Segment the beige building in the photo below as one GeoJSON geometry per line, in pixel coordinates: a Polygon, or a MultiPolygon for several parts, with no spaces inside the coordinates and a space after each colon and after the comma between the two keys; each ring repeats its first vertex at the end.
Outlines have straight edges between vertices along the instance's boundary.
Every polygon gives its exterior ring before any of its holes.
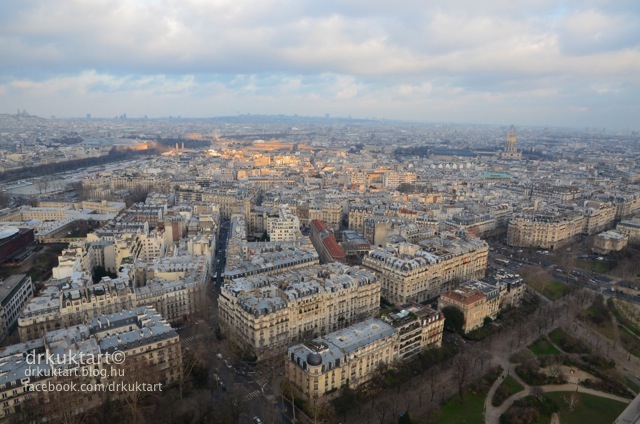
{"type": "Polygon", "coordinates": [[[466,287],[460,287],[460,288],[443,293],[438,300],[438,308],[441,312],[445,308],[451,306],[455,307],[464,313],[464,321],[463,332],[467,333],[484,325],[484,320],[489,314],[492,309],[486,295],[480,291],[466,287]]]}
{"type": "Polygon", "coordinates": [[[432,236],[434,232],[433,229],[423,227],[412,221],[404,218],[394,217],[386,217],[370,216],[365,218],[364,227],[364,237],[372,244],[379,247],[384,247],[390,243],[407,242],[414,243],[432,236]]]}
{"type": "Polygon", "coordinates": [[[509,274],[499,274],[482,281],[473,280],[464,283],[457,288],[443,293],[438,300],[438,307],[439,311],[448,306],[454,306],[463,312],[465,319],[464,332],[468,332],[483,326],[485,317],[496,319],[501,309],[508,307],[518,307],[521,303],[526,287],[522,278],[517,275],[509,274]]]}
{"type": "Polygon", "coordinates": [[[640,243],[640,218],[620,222],[616,227],[617,230],[625,234],[629,237],[629,243],[636,244],[640,243]]]}
{"type": "Polygon", "coordinates": [[[395,189],[401,184],[411,184],[416,182],[417,176],[415,173],[409,172],[386,172],[383,176],[383,188],[395,189]]]}
{"type": "Polygon", "coordinates": [[[103,315],[71,327],[50,331],[31,341],[5,347],[0,352],[0,419],[3,423],[21,419],[21,412],[28,413],[32,420],[51,419],[60,414],[79,413],[101,405],[105,392],[111,392],[115,399],[120,395],[118,390],[109,390],[109,383],[123,383],[144,384],[138,388],[148,391],[161,392],[164,385],[177,383],[181,380],[182,354],[178,333],[152,308],[142,307],[107,315],[103,315]],[[72,397],[65,399],[65,405],[48,404],[57,401],[47,385],[75,383],[77,388],[72,397]],[[116,359],[115,352],[124,352],[124,361],[121,367],[114,365],[116,359]],[[93,390],[81,390],[83,384],[95,385],[93,390]]]}
{"type": "Polygon", "coordinates": [[[116,279],[106,277],[96,284],[90,284],[87,280],[74,282],[68,278],[52,282],[40,295],[27,302],[18,319],[18,328],[20,340],[25,341],[40,337],[48,331],[84,323],[100,315],[117,313],[141,306],[153,306],[169,320],[173,322],[178,322],[200,311],[207,277],[208,262],[206,257],[187,256],[166,257],[151,264],[138,264],[139,272],[135,273],[133,265],[126,266],[116,279]]]}
{"type": "Polygon", "coordinates": [[[313,204],[309,205],[308,214],[308,221],[319,220],[323,221],[335,231],[339,231],[341,226],[343,210],[342,204],[325,204],[321,205],[317,204],[313,204]]]}
{"type": "Polygon", "coordinates": [[[587,235],[592,235],[604,230],[610,229],[614,223],[616,215],[616,208],[613,204],[606,202],[601,202],[589,201],[585,203],[584,218],[584,226],[583,233],[587,235]]]}
{"type": "Polygon", "coordinates": [[[443,328],[443,316],[434,310],[421,317],[404,310],[396,320],[397,327],[379,319],[370,319],[305,343],[293,346],[288,349],[285,371],[285,378],[298,397],[302,397],[313,406],[321,404],[339,395],[344,387],[355,389],[366,386],[379,371],[381,365],[392,366],[398,361],[416,354],[426,348],[439,346],[443,328]]]}
{"type": "Polygon", "coordinates": [[[425,240],[420,245],[405,243],[394,244],[373,251],[363,259],[363,265],[379,275],[381,283],[381,295],[389,302],[398,305],[414,302],[422,302],[435,297],[453,286],[454,282],[483,277],[486,269],[489,249],[487,243],[476,237],[468,236],[455,237],[446,233],[442,235],[425,240]]]}
{"type": "Polygon", "coordinates": [[[355,231],[363,235],[364,235],[365,231],[365,220],[368,216],[372,215],[374,211],[374,207],[370,205],[362,205],[350,204],[348,214],[348,226],[349,230],[355,231]]]}
{"type": "Polygon", "coordinates": [[[584,218],[581,214],[570,212],[561,214],[517,215],[512,217],[509,222],[507,234],[507,244],[516,247],[528,247],[554,250],[566,244],[575,236],[582,233],[584,226],[584,218]]]}
{"type": "Polygon", "coordinates": [[[425,348],[436,348],[441,346],[444,327],[444,315],[428,306],[412,303],[413,304],[404,305],[401,310],[396,309],[392,312],[386,312],[379,318],[393,326],[398,334],[397,339],[397,351],[398,359],[407,359],[416,355],[425,348]]]}
{"type": "Polygon", "coordinates": [[[611,230],[599,234],[595,237],[593,242],[592,251],[598,254],[606,255],[612,252],[619,251],[625,248],[629,241],[629,236],[618,230],[611,230]]]}
{"type": "Polygon", "coordinates": [[[369,271],[356,267],[350,267],[340,263],[330,263],[268,276],[264,275],[233,280],[223,286],[218,300],[220,321],[224,330],[241,344],[250,347],[259,355],[264,355],[270,350],[282,350],[296,340],[307,339],[323,335],[373,316],[379,310],[380,285],[376,276],[369,271]]]}

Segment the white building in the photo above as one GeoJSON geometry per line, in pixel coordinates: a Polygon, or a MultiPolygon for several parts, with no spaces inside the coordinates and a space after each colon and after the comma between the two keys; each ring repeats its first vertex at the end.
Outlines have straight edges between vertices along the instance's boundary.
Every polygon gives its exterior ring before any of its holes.
{"type": "Polygon", "coordinates": [[[294,241],[300,238],[302,235],[300,231],[300,222],[297,216],[295,216],[287,205],[283,205],[279,209],[278,217],[267,218],[267,232],[271,241],[277,242],[282,241],[294,241]]]}

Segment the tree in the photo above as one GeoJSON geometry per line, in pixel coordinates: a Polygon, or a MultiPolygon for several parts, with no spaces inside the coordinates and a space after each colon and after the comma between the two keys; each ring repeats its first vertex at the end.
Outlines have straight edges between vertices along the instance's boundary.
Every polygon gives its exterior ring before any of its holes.
{"type": "Polygon", "coordinates": [[[375,408],[379,421],[380,424],[384,424],[385,423],[385,419],[389,410],[390,410],[391,406],[388,400],[387,399],[383,399],[377,403],[375,408]]]}
{"type": "Polygon", "coordinates": [[[5,208],[10,206],[11,202],[11,198],[6,192],[2,191],[0,191],[0,208],[5,208]]]}
{"type": "Polygon", "coordinates": [[[346,421],[346,415],[348,411],[357,406],[358,402],[358,398],[357,394],[354,390],[347,386],[343,390],[341,395],[333,401],[334,408],[337,415],[342,415],[344,421],[346,421]]]}
{"type": "Polygon", "coordinates": [[[453,365],[454,373],[454,378],[457,384],[458,392],[460,400],[462,404],[464,400],[464,388],[467,382],[473,368],[473,358],[472,354],[468,351],[464,351],[457,355],[454,359],[453,365]]]}
{"type": "Polygon", "coordinates": [[[135,424],[144,422],[143,409],[144,403],[154,396],[154,392],[150,392],[135,390],[130,390],[127,388],[139,384],[152,384],[157,383],[157,370],[151,365],[147,359],[141,356],[128,356],[126,361],[122,364],[117,366],[122,372],[122,376],[117,377],[117,383],[122,383],[118,392],[118,398],[123,401],[129,413],[129,417],[128,421],[135,424]]]}
{"type": "Polygon", "coordinates": [[[491,317],[488,316],[484,318],[483,322],[483,326],[485,327],[489,327],[493,321],[491,318],[491,317]]]}
{"type": "Polygon", "coordinates": [[[567,404],[572,412],[575,408],[578,405],[580,398],[578,394],[579,393],[573,392],[569,395],[562,398],[567,404]]]}
{"type": "Polygon", "coordinates": [[[398,424],[412,424],[412,422],[408,411],[406,411],[400,418],[398,422],[398,424]]]}
{"type": "Polygon", "coordinates": [[[431,368],[428,375],[428,379],[430,384],[430,401],[433,401],[435,395],[436,389],[435,391],[436,386],[437,374],[435,368],[431,368]]]}
{"type": "Polygon", "coordinates": [[[238,424],[248,402],[247,398],[248,392],[244,385],[237,383],[230,387],[225,394],[223,399],[225,407],[220,411],[226,419],[222,420],[221,421],[219,415],[217,422],[227,422],[235,424],[238,424]]]}
{"type": "Polygon", "coordinates": [[[448,330],[459,334],[463,334],[463,329],[465,322],[464,313],[458,308],[454,306],[447,306],[442,309],[442,312],[445,316],[445,320],[444,327],[448,330]]]}
{"type": "Polygon", "coordinates": [[[208,367],[210,363],[211,353],[207,351],[205,344],[200,341],[202,340],[196,340],[196,343],[190,348],[182,344],[182,374],[179,383],[179,390],[180,398],[183,398],[185,386],[191,383],[190,378],[195,371],[198,370],[204,375],[208,375],[208,367]]]}
{"type": "MultiPolygon", "coordinates": [[[[35,393],[37,399],[32,406],[38,403],[43,406],[41,412],[43,417],[46,417],[47,422],[58,424],[81,424],[85,422],[88,414],[87,410],[91,407],[96,405],[91,404],[86,393],[75,392],[71,390],[63,390],[50,392],[40,391],[35,393]]],[[[65,384],[74,384],[78,385],[88,382],[77,375],[70,377],[62,377],[56,380],[56,383],[65,384]]]]}
{"type": "Polygon", "coordinates": [[[531,395],[540,401],[542,401],[544,397],[544,393],[543,389],[539,386],[531,386],[530,391],[531,395]]]}
{"type": "Polygon", "coordinates": [[[49,180],[46,178],[42,178],[37,184],[38,189],[40,194],[42,195],[44,193],[45,195],[47,191],[49,186],[49,180]]]}

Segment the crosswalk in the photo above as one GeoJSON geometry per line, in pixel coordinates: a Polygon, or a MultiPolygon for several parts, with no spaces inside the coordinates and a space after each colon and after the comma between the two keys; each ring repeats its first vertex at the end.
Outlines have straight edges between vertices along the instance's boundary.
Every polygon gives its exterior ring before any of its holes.
{"type": "Polygon", "coordinates": [[[254,390],[254,391],[246,395],[245,400],[248,401],[260,396],[261,392],[260,390],[254,390]]]}
{"type": "Polygon", "coordinates": [[[202,337],[204,335],[200,334],[198,334],[185,338],[182,339],[183,343],[189,343],[194,341],[202,337]]]}

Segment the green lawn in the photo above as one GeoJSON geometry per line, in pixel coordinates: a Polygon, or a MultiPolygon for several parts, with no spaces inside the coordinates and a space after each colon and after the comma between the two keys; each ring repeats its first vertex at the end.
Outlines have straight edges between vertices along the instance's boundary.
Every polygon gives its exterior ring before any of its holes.
{"type": "Polygon", "coordinates": [[[452,423],[463,424],[483,424],[484,420],[483,415],[485,396],[472,394],[471,392],[465,392],[464,403],[461,403],[459,397],[456,396],[443,405],[440,409],[428,422],[430,424],[448,424],[452,423]]]}
{"type": "Polygon", "coordinates": [[[611,424],[627,406],[627,404],[612,400],[578,392],[579,400],[572,412],[566,400],[573,392],[555,392],[545,394],[546,397],[554,400],[560,409],[559,415],[561,424],[611,424]]]}
{"type": "Polygon", "coordinates": [[[596,273],[602,274],[606,273],[615,267],[615,263],[611,261],[604,261],[606,260],[601,261],[593,260],[595,261],[583,260],[578,260],[576,264],[578,267],[589,270],[596,273]]]}
{"type": "Polygon", "coordinates": [[[557,280],[550,280],[544,283],[539,283],[529,282],[529,285],[542,294],[551,300],[556,300],[567,294],[571,291],[571,288],[563,283],[557,280]]]}
{"type": "Polygon", "coordinates": [[[640,393],[640,386],[633,381],[626,377],[625,378],[624,384],[632,390],[637,394],[640,393]]]}
{"type": "Polygon", "coordinates": [[[580,341],[567,334],[567,333],[560,328],[555,328],[549,335],[550,340],[555,344],[568,353],[589,353],[589,348],[580,341]]]}
{"type": "Polygon", "coordinates": [[[492,400],[492,405],[497,406],[501,405],[505,400],[514,394],[524,390],[524,387],[517,381],[512,377],[509,374],[503,381],[498,388],[492,400]]]}
{"type": "Polygon", "coordinates": [[[528,347],[535,355],[554,355],[562,353],[545,337],[541,337],[536,340],[533,344],[528,347]]]}
{"type": "Polygon", "coordinates": [[[633,333],[632,333],[626,328],[619,325],[619,334],[621,342],[624,348],[633,355],[640,358],[640,339],[633,333]]]}

